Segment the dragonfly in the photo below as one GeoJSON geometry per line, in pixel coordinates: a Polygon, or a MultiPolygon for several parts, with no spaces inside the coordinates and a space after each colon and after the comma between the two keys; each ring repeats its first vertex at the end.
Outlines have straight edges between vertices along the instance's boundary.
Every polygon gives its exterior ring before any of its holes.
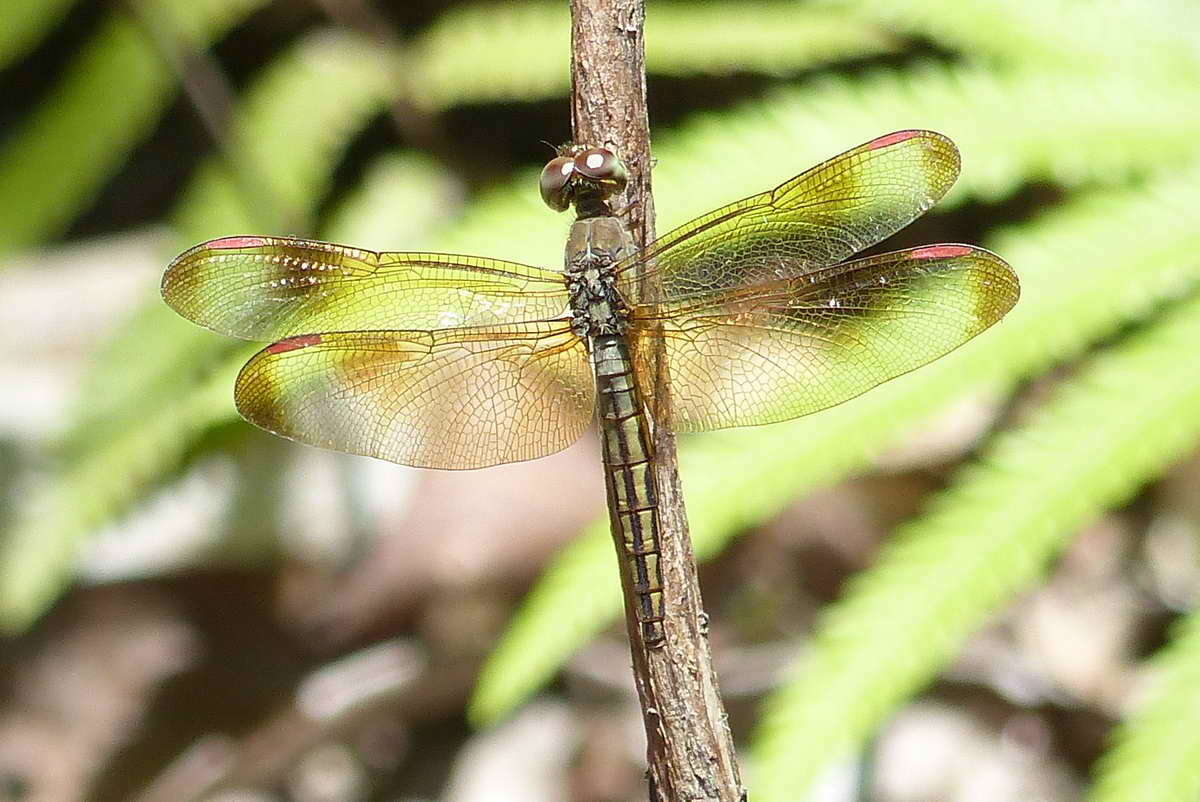
{"type": "Polygon", "coordinates": [[[872,139],[777,186],[695,218],[639,250],[611,204],[629,180],[623,163],[609,148],[565,145],[541,172],[539,187],[543,200],[555,211],[576,210],[561,271],[477,256],[416,252],[380,252],[294,237],[232,236],[199,244],[172,260],[161,281],[164,300],[183,317],[225,335],[267,343],[242,369],[233,388],[237,410],[250,423],[294,441],[422,468],[472,469],[542,457],[570,446],[598,419],[611,517],[622,544],[643,642],[660,645],[665,637],[657,490],[652,469],[657,358],[665,360],[671,399],[669,424],[682,433],[781,422],[831,407],[944,355],[1000,320],[1019,300],[1019,280],[1007,262],[985,249],[963,244],[933,244],[849,260],[907,225],[941,199],[959,174],[961,156],[949,138],[928,130],[903,130],[872,139]],[[639,292],[647,276],[659,287],[652,300],[639,292]]]}

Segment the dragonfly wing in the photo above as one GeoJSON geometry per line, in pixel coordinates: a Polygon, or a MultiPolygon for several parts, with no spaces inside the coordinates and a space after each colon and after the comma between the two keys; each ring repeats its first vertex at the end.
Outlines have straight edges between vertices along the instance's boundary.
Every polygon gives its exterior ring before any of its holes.
{"type": "Polygon", "coordinates": [[[963,245],[937,245],[876,256],[739,291],[727,291],[635,310],[633,333],[634,353],[640,375],[648,375],[652,350],[661,337],[671,382],[673,422],[678,431],[697,431],[779,422],[830,407],[938,358],[993,325],[1016,303],[1020,292],[1017,277],[1004,260],[985,250],[963,245]]]}
{"type": "Polygon", "coordinates": [[[632,282],[636,266],[653,259],[667,300],[789,278],[836,264],[900,230],[940,200],[956,179],[961,165],[958,151],[949,139],[932,131],[908,130],[885,135],[833,158],[768,191],[725,206],[673,230],[618,266],[627,297],[638,298],[632,282]]]}
{"type": "Polygon", "coordinates": [[[415,467],[466,469],[536,458],[559,451],[574,442],[591,423],[594,405],[594,385],[584,344],[564,323],[535,323],[500,327],[462,328],[431,331],[373,331],[312,334],[285,339],[265,348],[249,361],[236,380],[235,395],[238,410],[247,420],[271,432],[315,446],[375,457],[415,467]]]}
{"type": "Polygon", "coordinates": [[[320,241],[277,237],[226,237],[198,245],[180,255],[168,267],[161,285],[165,301],[182,316],[220,333],[251,340],[268,341],[319,331],[440,329],[457,326],[490,325],[561,317],[569,302],[561,274],[524,265],[477,257],[427,253],[375,252],[320,241]]]}

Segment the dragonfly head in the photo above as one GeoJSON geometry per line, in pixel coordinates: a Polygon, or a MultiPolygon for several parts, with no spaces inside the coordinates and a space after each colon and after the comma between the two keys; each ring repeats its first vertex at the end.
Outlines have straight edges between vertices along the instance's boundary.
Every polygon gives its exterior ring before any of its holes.
{"type": "Polygon", "coordinates": [[[550,161],[543,170],[539,179],[539,187],[542,198],[549,207],[557,211],[564,211],[573,203],[579,205],[581,201],[589,205],[600,203],[623,190],[627,183],[627,173],[623,164],[615,154],[605,148],[570,145],[560,149],[558,156],[550,161]]]}

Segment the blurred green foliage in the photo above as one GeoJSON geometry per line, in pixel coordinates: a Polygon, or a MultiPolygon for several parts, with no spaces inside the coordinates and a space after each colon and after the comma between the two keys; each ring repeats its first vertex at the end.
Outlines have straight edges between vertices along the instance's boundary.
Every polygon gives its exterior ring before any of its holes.
{"type": "MultiPolygon", "coordinates": [[[[1070,360],[1079,368],[1034,415],[992,435],[980,452],[828,610],[791,677],[763,706],[749,779],[757,800],[794,800],[827,766],[857,749],[890,713],[929,682],[987,617],[1044,576],[1049,562],[1079,527],[1125,499],[1200,441],[1200,302],[1200,10],[1184,0],[1106,3],[1102,14],[1071,0],[830,0],[818,3],[651,3],[646,54],[651,76],[771,75],[779,86],[764,96],[654,130],[659,230],[766,186],[880,133],[906,127],[934,128],[952,136],[964,154],[964,175],[944,206],[1005,200],[1032,186],[1051,187],[1063,200],[984,237],[1022,276],[1023,300],[1005,322],[948,358],[819,416],[763,429],[722,432],[682,443],[681,466],[698,556],[707,559],[805,491],[839,480],[959,398],[982,393],[998,397],[1070,360]]],[[[347,145],[398,99],[432,114],[480,102],[560,98],[566,115],[568,33],[564,3],[463,6],[447,13],[398,52],[388,44],[332,29],[309,34],[260,70],[238,96],[226,153],[199,168],[169,221],[181,247],[217,234],[317,231],[339,239],[421,239],[422,245],[552,265],[560,258],[562,226],[537,203],[530,173],[515,174],[456,210],[457,176],[422,153],[398,150],[378,159],[333,214],[318,207],[347,145]]],[[[219,425],[235,419],[228,387],[248,351],[174,318],[148,287],[146,303],[97,354],[53,473],[26,500],[0,545],[0,619],[11,631],[27,626],[68,584],[83,539],[128,513],[219,425]]],[[[0,253],[50,243],[77,218],[155,125],[179,89],[167,42],[202,52],[263,4],[253,0],[146,0],[113,10],[40,105],[0,141],[0,253]]],[[[617,616],[621,602],[607,532],[599,521],[549,567],[482,673],[472,713],[482,723],[503,716],[544,685],[569,656],[617,616]]],[[[1095,784],[1097,801],[1192,800],[1200,796],[1200,728],[1180,711],[1200,709],[1200,630],[1193,615],[1158,659],[1161,687],[1122,728],[1095,784]]],[[[0,35],[0,65],[30,51],[70,4],[17,0],[0,35]]]]}

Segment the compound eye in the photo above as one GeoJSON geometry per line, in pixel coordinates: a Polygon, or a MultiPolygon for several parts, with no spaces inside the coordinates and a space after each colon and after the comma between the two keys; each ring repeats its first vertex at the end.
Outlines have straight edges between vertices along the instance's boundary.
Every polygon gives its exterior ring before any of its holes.
{"type": "Polygon", "coordinates": [[[623,164],[617,156],[607,149],[598,147],[586,150],[575,156],[576,169],[584,176],[591,180],[599,183],[611,194],[618,193],[625,188],[627,181],[627,173],[623,164]]]}
{"type": "Polygon", "coordinates": [[[575,159],[564,156],[553,158],[544,168],[539,179],[539,188],[542,199],[551,208],[557,211],[564,211],[570,206],[570,199],[567,190],[568,185],[577,167],[575,159]]]}

